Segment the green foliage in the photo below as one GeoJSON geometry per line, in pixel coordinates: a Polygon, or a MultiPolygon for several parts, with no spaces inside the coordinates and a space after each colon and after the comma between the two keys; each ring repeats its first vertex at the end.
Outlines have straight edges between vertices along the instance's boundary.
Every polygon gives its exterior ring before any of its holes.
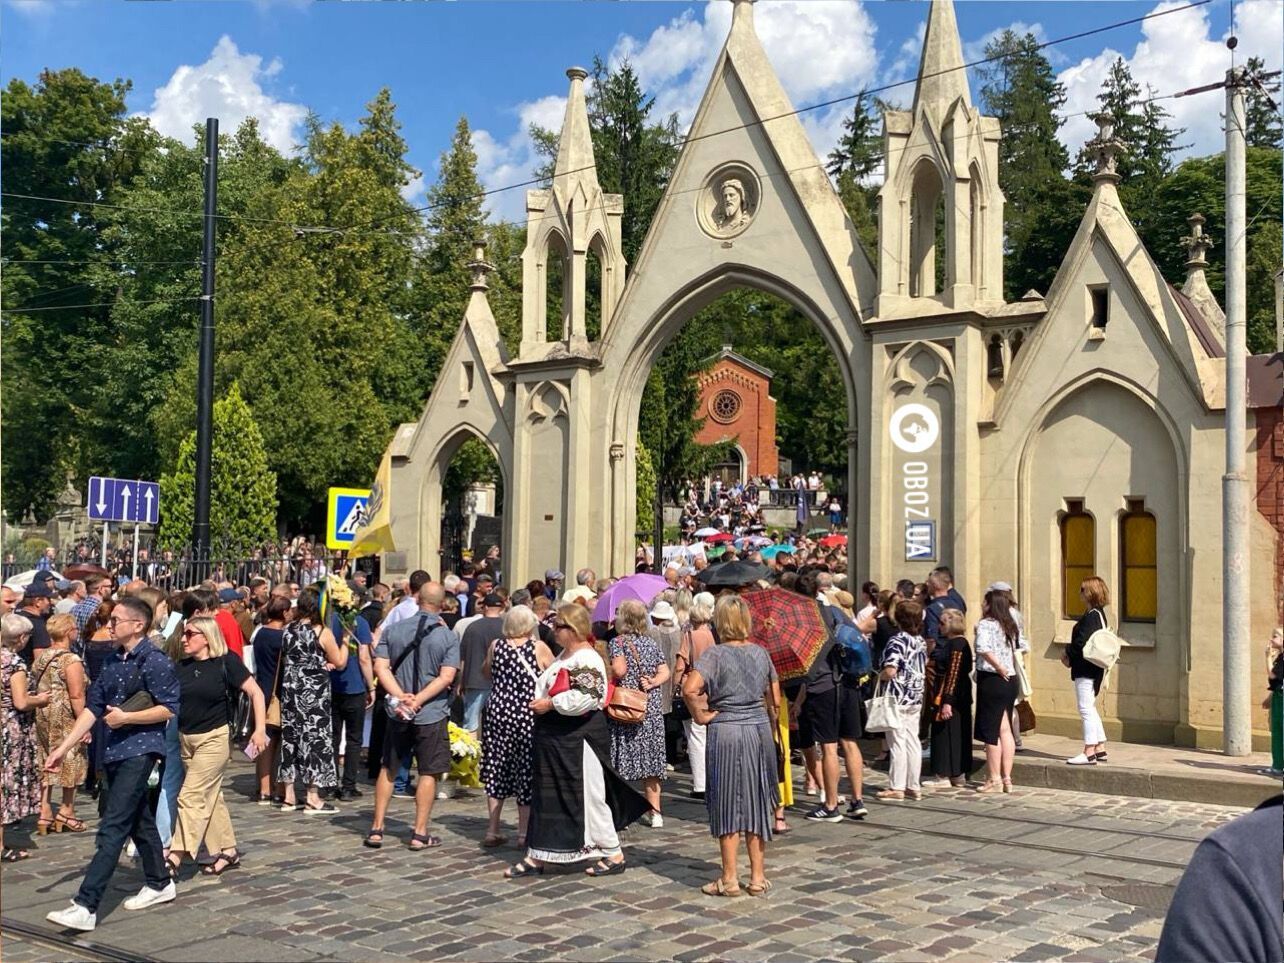
{"type": "Polygon", "coordinates": [[[834,180],[839,197],[852,220],[867,254],[877,263],[878,231],[876,213],[878,185],[869,183],[869,179],[882,163],[881,113],[888,105],[876,98],[868,100],[863,93],[854,102],[852,115],[844,121],[844,132],[828,158],[827,171],[834,180]]]}
{"type": "MultiPolygon", "coordinates": [[[[1154,205],[1142,239],[1167,279],[1179,287],[1185,276],[1186,251],[1179,240],[1190,232],[1185,218],[1196,211],[1205,217],[1204,231],[1216,241],[1207,256],[1206,278],[1213,293],[1224,305],[1225,271],[1225,167],[1224,154],[1184,160],[1156,189],[1154,205]]],[[[1248,331],[1247,338],[1250,352],[1263,353],[1273,350],[1274,338],[1273,277],[1281,262],[1281,222],[1284,212],[1279,186],[1284,175],[1284,166],[1279,149],[1250,147],[1246,151],[1246,209],[1248,213],[1246,295],[1248,331]]]]}
{"type": "MultiPolygon", "coordinates": [[[[210,522],[210,544],[217,552],[247,556],[256,546],[274,536],[277,507],[277,476],[269,467],[263,437],[235,381],[225,396],[214,404],[210,522]]],[[[192,431],[182,442],[173,472],[161,475],[161,543],[175,549],[190,544],[195,517],[196,431],[192,431]]]]}
{"type": "Polygon", "coordinates": [[[1046,293],[1080,221],[1088,196],[1082,186],[1073,186],[1063,175],[1070,158],[1057,136],[1063,122],[1058,115],[1066,101],[1066,94],[1034,36],[1006,30],[986,45],[985,56],[993,61],[980,68],[982,82],[979,93],[986,113],[999,119],[1003,136],[999,143],[999,182],[1005,198],[1005,295],[1015,301],[1031,288],[1046,293]]]}
{"type": "Polygon", "coordinates": [[[635,473],[637,506],[635,528],[637,532],[651,532],[654,526],[656,489],[658,481],[650,452],[644,443],[639,441],[637,445],[637,452],[635,464],[635,473]]]}
{"type": "Polygon", "coordinates": [[[471,484],[495,484],[497,491],[497,504],[502,504],[503,480],[499,465],[489,447],[478,438],[470,437],[463,441],[449,463],[443,484],[443,504],[458,503],[471,484]]]}
{"type": "MultiPolygon", "coordinates": [[[[1284,131],[1278,106],[1280,85],[1278,77],[1271,81],[1260,80],[1246,89],[1245,94],[1246,107],[1245,128],[1247,146],[1280,149],[1284,144],[1284,131]]],[[[1264,61],[1259,56],[1248,59],[1246,70],[1250,78],[1259,77],[1264,71],[1264,61]]]]}

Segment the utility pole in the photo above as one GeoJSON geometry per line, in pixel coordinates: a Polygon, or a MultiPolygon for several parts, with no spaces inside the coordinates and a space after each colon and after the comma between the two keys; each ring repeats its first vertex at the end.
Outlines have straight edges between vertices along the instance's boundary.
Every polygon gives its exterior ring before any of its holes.
{"type": "Polygon", "coordinates": [[[212,416],[214,381],[214,313],[218,138],[218,118],[207,118],[205,140],[204,223],[197,392],[197,427],[193,542],[193,550],[198,580],[204,578],[210,550],[209,524],[212,464],[212,416]]]}
{"type": "Polygon", "coordinates": [[[1246,374],[1245,127],[1244,68],[1231,68],[1226,75],[1225,155],[1226,177],[1226,269],[1225,305],[1226,376],[1225,417],[1226,471],[1223,477],[1223,725],[1224,753],[1229,756],[1244,756],[1252,750],[1250,710],[1251,672],[1249,602],[1249,481],[1246,471],[1246,374]]]}

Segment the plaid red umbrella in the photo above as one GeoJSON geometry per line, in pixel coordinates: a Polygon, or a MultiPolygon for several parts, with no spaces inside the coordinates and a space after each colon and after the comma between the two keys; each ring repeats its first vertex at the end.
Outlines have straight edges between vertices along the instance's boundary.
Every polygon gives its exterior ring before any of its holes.
{"type": "Polygon", "coordinates": [[[848,538],[846,534],[835,533],[826,536],[820,539],[819,545],[824,548],[828,548],[847,544],[848,538]]]}
{"type": "Polygon", "coordinates": [[[786,681],[804,677],[813,665],[829,636],[818,601],[778,587],[743,593],[741,597],[749,607],[753,622],[750,641],[763,647],[769,655],[781,680],[786,681]]]}

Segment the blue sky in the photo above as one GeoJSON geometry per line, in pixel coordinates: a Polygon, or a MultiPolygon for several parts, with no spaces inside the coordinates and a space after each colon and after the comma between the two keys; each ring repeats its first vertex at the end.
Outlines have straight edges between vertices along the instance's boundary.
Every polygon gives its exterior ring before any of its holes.
{"type": "MultiPolygon", "coordinates": [[[[258,116],[270,141],[288,150],[308,109],[350,126],[381,85],[392,89],[413,161],[430,182],[458,117],[466,114],[475,129],[482,178],[490,189],[523,180],[534,162],[524,128],[529,121],[559,126],[567,65],[589,64],[594,54],[633,60],[661,108],[690,119],[728,25],[731,5],[723,0],[632,2],[526,2],[310,3],[299,0],[173,0],[169,2],[110,2],[106,0],[2,0],[4,54],[0,77],[33,80],[41,69],[75,66],[96,77],[132,79],[131,112],[147,113],[163,132],[180,137],[213,112],[227,128],[249,113],[258,116]]],[[[796,107],[914,75],[927,4],[918,0],[760,0],[756,12],[757,30],[796,107]]],[[[1216,0],[1206,6],[1050,48],[1049,55],[1071,93],[1067,114],[1090,108],[1106,68],[1117,54],[1126,57],[1138,78],[1162,94],[1219,79],[1230,62],[1222,42],[1231,17],[1229,0],[1216,0]]],[[[1183,0],[995,2],[959,0],[956,8],[967,57],[979,56],[986,37],[1011,24],[1047,40],[1183,4],[1183,0]]],[[[1278,69],[1284,44],[1284,0],[1238,2],[1242,58],[1257,52],[1278,69]]],[[[1218,149],[1217,94],[1166,103],[1185,127],[1193,154],[1218,149]]],[[[844,107],[804,115],[817,151],[826,153],[838,133],[844,107]]],[[[498,196],[491,206],[499,215],[516,216],[523,209],[521,190],[498,196]]],[[[1087,119],[1073,115],[1062,133],[1073,150],[1089,135],[1087,119]]],[[[406,192],[422,203],[422,183],[406,192]]]]}

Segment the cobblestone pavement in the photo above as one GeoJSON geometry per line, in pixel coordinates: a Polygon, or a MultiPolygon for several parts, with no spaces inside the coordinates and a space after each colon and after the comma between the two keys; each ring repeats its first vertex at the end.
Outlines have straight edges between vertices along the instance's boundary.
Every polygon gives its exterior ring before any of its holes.
{"type": "MultiPolygon", "coordinates": [[[[163,960],[760,960],[781,963],[809,960],[1116,960],[1151,958],[1172,889],[1199,838],[1240,811],[1214,806],[1019,788],[1012,796],[979,796],[967,789],[931,790],[921,804],[871,801],[884,776],[870,773],[867,821],[811,824],[802,819],[805,796],[790,815],[793,832],[768,847],[768,873],[776,885],[767,898],[712,899],[699,894],[698,885],[718,876],[717,847],[708,834],[702,805],[683,797],[688,784],[678,775],[666,784],[664,829],[632,828],[624,835],[630,871],[598,882],[574,872],[516,881],[502,879],[503,866],[519,857],[515,849],[482,850],[486,803],[480,792],[436,804],[433,825],[446,845],[416,854],[404,848],[414,803],[396,799],[388,817],[389,838],[380,852],[362,848],[373,793],[330,818],[279,813],[247,802],[252,772],[236,767],[231,813],[245,856],[244,866],[215,880],[184,871],[177,902],[134,915],[118,904],[142,884],[138,870],[123,864],[107,895],[93,943],[163,960]]],[[[65,905],[77,886],[93,844],[89,833],[37,839],[33,859],[2,869],[3,918],[46,928],[44,913],[65,905]]],[[[18,938],[4,940],[6,963],[92,957],[18,938]]]]}

